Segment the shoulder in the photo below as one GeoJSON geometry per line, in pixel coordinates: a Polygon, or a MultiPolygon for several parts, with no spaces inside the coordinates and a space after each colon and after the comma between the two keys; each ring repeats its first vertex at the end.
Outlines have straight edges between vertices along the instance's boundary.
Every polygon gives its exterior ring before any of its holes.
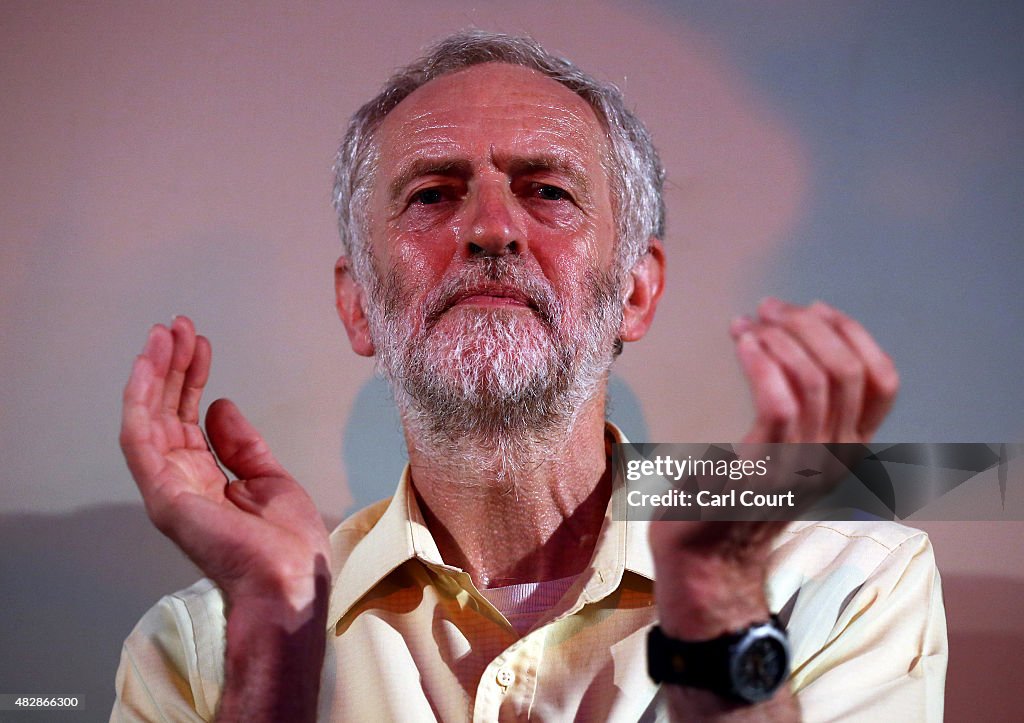
{"type": "Polygon", "coordinates": [[[895,594],[927,597],[932,588],[938,586],[938,574],[931,545],[926,533],[900,524],[874,522],[802,522],[792,524],[779,536],[769,564],[769,596],[778,609],[799,599],[794,615],[801,610],[815,610],[817,624],[825,622],[820,614],[823,609],[832,609],[837,618],[857,613],[857,603],[874,604],[895,594]]]}
{"type": "Polygon", "coordinates": [[[203,579],[185,589],[163,597],[143,615],[125,641],[116,678],[117,698],[112,716],[115,720],[141,720],[160,719],[171,711],[182,720],[204,720],[212,718],[221,692],[225,643],[224,601],[221,592],[211,580],[203,579]]]}
{"type": "Polygon", "coordinates": [[[911,539],[927,540],[927,535],[923,531],[894,522],[879,521],[803,521],[791,523],[782,534],[783,541],[787,538],[832,538],[838,541],[844,540],[852,544],[862,543],[878,545],[891,551],[911,539]]]}
{"type": "Polygon", "coordinates": [[[790,632],[793,669],[792,684],[808,719],[885,717],[884,710],[901,709],[908,711],[907,719],[941,720],[942,695],[947,649],[945,621],[939,576],[928,536],[922,531],[891,522],[807,522],[793,524],[781,534],[770,565],[769,598],[790,632]]]}
{"type": "MultiPolygon", "coordinates": [[[[221,591],[210,579],[202,579],[188,587],[163,597],[144,614],[125,641],[117,676],[117,698],[112,718],[118,720],[144,720],[165,718],[169,711],[172,718],[184,720],[203,720],[212,718],[221,694],[224,676],[224,656],[226,648],[225,600],[221,591]]],[[[342,569],[353,551],[379,521],[390,500],[383,500],[353,514],[340,524],[331,534],[332,562],[336,571],[342,569]]]]}
{"type": "Polygon", "coordinates": [[[796,522],[787,527],[779,537],[773,554],[772,567],[781,570],[799,566],[808,574],[813,575],[831,570],[857,568],[869,573],[880,565],[906,558],[923,557],[932,562],[931,544],[925,532],[893,522],[872,521],[868,522],[796,522]]]}
{"type": "Polygon", "coordinates": [[[174,629],[186,648],[196,649],[197,644],[208,643],[203,637],[210,637],[216,641],[218,631],[222,639],[224,623],[224,600],[221,591],[211,580],[205,578],[184,589],[163,597],[142,617],[129,637],[129,641],[139,637],[158,637],[167,640],[166,632],[174,629]]]}

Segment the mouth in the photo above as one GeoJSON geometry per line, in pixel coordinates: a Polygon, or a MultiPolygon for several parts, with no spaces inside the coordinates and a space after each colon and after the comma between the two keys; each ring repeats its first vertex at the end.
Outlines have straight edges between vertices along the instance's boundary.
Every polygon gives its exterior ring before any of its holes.
{"type": "Polygon", "coordinates": [[[549,326],[553,325],[552,304],[548,292],[540,282],[526,277],[496,278],[482,278],[480,274],[475,278],[463,278],[439,290],[436,297],[428,301],[423,320],[424,329],[431,330],[448,312],[461,308],[468,312],[488,313],[505,311],[512,313],[532,312],[541,322],[549,326]]]}
{"type": "Polygon", "coordinates": [[[459,306],[508,307],[516,307],[525,308],[537,311],[537,306],[530,297],[517,289],[500,286],[482,286],[463,290],[454,295],[446,305],[449,309],[459,306]]]}

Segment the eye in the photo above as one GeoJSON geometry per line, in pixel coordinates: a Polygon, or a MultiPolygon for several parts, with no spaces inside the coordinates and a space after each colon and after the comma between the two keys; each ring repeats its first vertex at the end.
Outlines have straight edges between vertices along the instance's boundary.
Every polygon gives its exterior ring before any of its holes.
{"type": "Polygon", "coordinates": [[[569,195],[567,191],[556,186],[548,184],[534,184],[533,191],[538,198],[548,201],[556,201],[568,199],[569,195]]]}
{"type": "Polygon", "coordinates": [[[420,190],[415,193],[411,198],[411,202],[415,204],[426,205],[430,205],[440,203],[445,199],[445,195],[440,188],[434,187],[420,190]]]}

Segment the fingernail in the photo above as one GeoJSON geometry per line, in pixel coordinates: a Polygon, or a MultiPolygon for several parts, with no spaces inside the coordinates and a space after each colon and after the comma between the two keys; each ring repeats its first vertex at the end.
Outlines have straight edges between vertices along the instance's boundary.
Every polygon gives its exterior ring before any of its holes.
{"type": "Polygon", "coordinates": [[[741,315],[734,317],[730,323],[730,334],[735,337],[737,337],[747,331],[752,327],[753,321],[748,315],[741,315]]]}
{"type": "Polygon", "coordinates": [[[752,331],[747,330],[740,334],[737,340],[738,345],[748,348],[754,348],[757,344],[756,337],[752,331]]]}

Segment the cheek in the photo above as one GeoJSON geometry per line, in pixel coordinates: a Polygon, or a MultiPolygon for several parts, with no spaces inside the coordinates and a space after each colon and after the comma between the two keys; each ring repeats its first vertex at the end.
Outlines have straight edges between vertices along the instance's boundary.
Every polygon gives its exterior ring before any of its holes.
{"type": "Polygon", "coordinates": [[[386,232],[393,255],[405,263],[414,263],[417,255],[448,260],[455,253],[463,224],[462,214],[458,213],[453,204],[440,204],[412,207],[405,213],[388,223],[386,232]]]}
{"type": "Polygon", "coordinates": [[[411,305],[418,305],[432,289],[438,285],[450,263],[451,253],[442,250],[437,239],[426,239],[417,235],[402,234],[391,243],[387,261],[383,266],[385,273],[394,278],[402,290],[403,301],[411,305]]]}
{"type": "Polygon", "coordinates": [[[603,244],[599,241],[599,235],[593,228],[584,233],[567,238],[557,234],[551,234],[547,237],[540,236],[531,244],[531,248],[545,274],[560,292],[571,294],[586,284],[586,279],[595,272],[609,269],[612,261],[612,252],[609,241],[603,244]]]}
{"type": "Polygon", "coordinates": [[[384,224],[382,232],[374,236],[374,251],[382,269],[389,269],[397,266],[421,273],[429,273],[430,267],[450,258],[455,251],[458,225],[453,223],[442,225],[432,223],[410,223],[410,216],[406,215],[398,219],[391,220],[384,224]]]}
{"type": "Polygon", "coordinates": [[[438,264],[437,255],[424,252],[423,245],[414,241],[398,241],[394,246],[392,262],[405,277],[413,281],[431,276],[434,269],[438,264]]]}

